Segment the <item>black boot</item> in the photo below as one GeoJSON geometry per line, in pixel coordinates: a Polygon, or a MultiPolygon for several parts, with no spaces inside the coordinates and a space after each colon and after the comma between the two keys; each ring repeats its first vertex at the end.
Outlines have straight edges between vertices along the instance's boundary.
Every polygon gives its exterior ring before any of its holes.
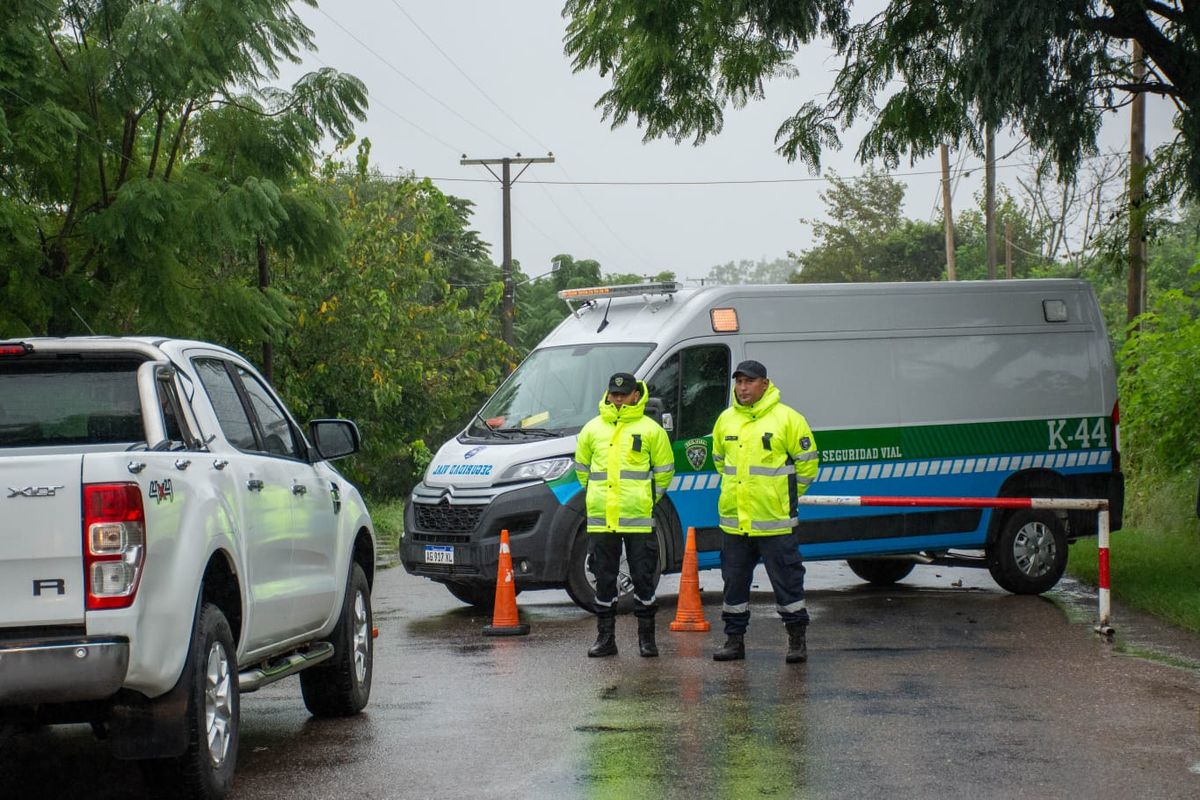
{"type": "Polygon", "coordinates": [[[786,663],[799,663],[807,661],[806,636],[807,624],[801,622],[786,625],[789,643],[786,658],[786,663]]]}
{"type": "Polygon", "coordinates": [[[589,649],[587,653],[588,657],[604,657],[616,655],[618,651],[615,639],[615,616],[597,616],[597,623],[598,636],[594,644],[589,649]]]}
{"type": "Polygon", "coordinates": [[[638,632],[639,652],[642,657],[656,657],[659,655],[655,639],[655,621],[654,617],[638,617],[638,632]]]}
{"type": "Polygon", "coordinates": [[[722,661],[743,660],[745,657],[744,634],[729,634],[723,647],[713,654],[713,660],[718,661],[722,661]]]}

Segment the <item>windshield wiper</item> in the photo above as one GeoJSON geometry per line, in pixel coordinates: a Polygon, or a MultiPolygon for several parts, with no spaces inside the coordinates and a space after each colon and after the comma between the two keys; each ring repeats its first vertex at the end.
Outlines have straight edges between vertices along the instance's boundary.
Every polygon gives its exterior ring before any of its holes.
{"type": "Polygon", "coordinates": [[[511,439],[512,437],[510,433],[505,429],[495,428],[488,424],[481,415],[481,412],[477,411],[475,415],[474,420],[478,421],[489,434],[493,434],[502,438],[511,439]]]}
{"type": "Polygon", "coordinates": [[[517,433],[531,435],[537,438],[556,438],[560,436],[559,432],[554,430],[543,428],[530,427],[528,428],[510,428],[496,429],[496,433],[517,433]]]}

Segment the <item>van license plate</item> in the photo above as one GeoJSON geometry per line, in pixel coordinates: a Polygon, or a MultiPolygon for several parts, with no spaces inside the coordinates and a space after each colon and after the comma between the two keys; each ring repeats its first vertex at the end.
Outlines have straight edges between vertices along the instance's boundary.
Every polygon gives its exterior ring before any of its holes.
{"type": "Polygon", "coordinates": [[[432,564],[454,564],[454,548],[451,546],[425,546],[425,563],[432,564]]]}

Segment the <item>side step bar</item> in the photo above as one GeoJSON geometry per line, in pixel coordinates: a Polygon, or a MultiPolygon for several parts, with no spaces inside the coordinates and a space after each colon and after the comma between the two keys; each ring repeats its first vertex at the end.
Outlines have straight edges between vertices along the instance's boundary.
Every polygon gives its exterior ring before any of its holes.
{"type": "Polygon", "coordinates": [[[331,642],[317,642],[300,651],[297,651],[239,673],[238,680],[240,693],[252,692],[266,685],[292,675],[304,669],[327,660],[334,655],[335,649],[331,642]]]}

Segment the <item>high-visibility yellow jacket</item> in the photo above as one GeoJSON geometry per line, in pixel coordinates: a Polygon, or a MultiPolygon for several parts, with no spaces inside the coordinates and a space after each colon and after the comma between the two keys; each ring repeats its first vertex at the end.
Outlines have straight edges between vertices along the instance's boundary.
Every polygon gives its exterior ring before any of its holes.
{"type": "Polygon", "coordinates": [[[818,473],[818,453],[812,432],[803,416],[781,402],[779,389],[773,383],[756,403],[746,407],[736,401],[718,417],[713,434],[713,461],[722,476],[718,505],[719,525],[726,533],[756,536],[789,534],[797,522],[794,498],[803,495],[818,473]]]}
{"type": "Polygon", "coordinates": [[[650,532],[654,529],[653,506],[665,493],[674,473],[674,458],[668,435],[658,423],[643,414],[648,395],[645,383],[638,381],[642,396],[636,405],[614,406],[604,396],[599,403],[599,415],[588,422],[579,433],[574,465],[579,482],[586,490],[587,531],[592,532],[612,532],[627,533],[650,532]]]}

